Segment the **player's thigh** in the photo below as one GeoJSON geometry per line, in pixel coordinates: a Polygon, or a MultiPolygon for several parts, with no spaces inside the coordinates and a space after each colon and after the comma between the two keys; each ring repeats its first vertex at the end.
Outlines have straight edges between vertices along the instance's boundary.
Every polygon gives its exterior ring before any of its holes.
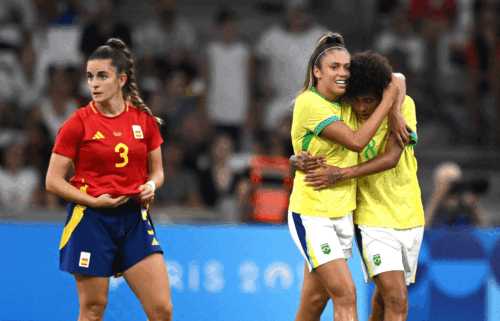
{"type": "Polygon", "coordinates": [[[349,298],[355,301],[356,295],[356,291],[354,282],[346,260],[346,259],[339,258],[321,265],[317,268],[315,270],[332,299],[339,298],[349,298]]]}
{"type": "Polygon", "coordinates": [[[171,298],[170,287],[167,269],[162,254],[158,253],[153,253],[142,260],[130,268],[123,272],[123,276],[133,291],[137,296],[146,312],[147,312],[158,307],[171,307],[171,298]]]}
{"type": "Polygon", "coordinates": [[[85,309],[94,306],[100,307],[104,308],[107,304],[107,300],[109,285],[109,277],[99,277],[75,273],[75,278],[81,309],[85,309]]]}
{"type": "Polygon", "coordinates": [[[330,295],[323,284],[319,276],[314,272],[310,271],[307,267],[307,262],[305,262],[304,278],[301,295],[301,301],[304,301],[304,303],[310,302],[313,304],[318,304],[322,303],[326,304],[330,298],[330,295]]]}

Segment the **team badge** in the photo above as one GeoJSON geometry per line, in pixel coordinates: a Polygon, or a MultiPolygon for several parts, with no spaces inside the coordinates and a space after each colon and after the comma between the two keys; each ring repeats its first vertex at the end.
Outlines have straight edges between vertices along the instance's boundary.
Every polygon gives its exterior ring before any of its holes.
{"type": "Polygon", "coordinates": [[[326,244],[321,245],[321,248],[324,254],[329,254],[331,252],[331,248],[329,247],[328,243],[324,243],[326,244]]]}
{"type": "Polygon", "coordinates": [[[88,268],[89,266],[90,257],[91,253],[82,251],[80,257],[80,259],[79,266],[82,267],[88,268]]]}
{"type": "Polygon", "coordinates": [[[382,263],[381,262],[380,254],[377,254],[373,256],[373,260],[375,265],[378,266],[382,263]]]}
{"type": "Polygon", "coordinates": [[[134,136],[136,139],[140,139],[144,138],[143,135],[142,129],[141,129],[140,125],[132,125],[132,129],[133,129],[134,136]]]}

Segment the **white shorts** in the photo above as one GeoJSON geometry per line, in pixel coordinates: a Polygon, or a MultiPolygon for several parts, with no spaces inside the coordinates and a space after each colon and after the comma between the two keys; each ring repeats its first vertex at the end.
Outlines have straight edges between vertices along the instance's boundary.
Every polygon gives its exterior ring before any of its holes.
{"type": "Polygon", "coordinates": [[[304,257],[308,263],[310,271],[325,263],[341,258],[352,258],[352,248],[354,232],[352,213],[346,216],[339,218],[329,218],[313,217],[294,213],[288,210],[288,225],[293,239],[304,257]]]}
{"type": "Polygon", "coordinates": [[[369,283],[373,282],[373,276],[390,271],[403,271],[405,275],[406,284],[415,283],[415,278],[419,253],[423,237],[424,230],[423,226],[402,230],[398,230],[390,228],[372,227],[355,225],[356,239],[361,258],[361,263],[366,282],[369,283]]]}

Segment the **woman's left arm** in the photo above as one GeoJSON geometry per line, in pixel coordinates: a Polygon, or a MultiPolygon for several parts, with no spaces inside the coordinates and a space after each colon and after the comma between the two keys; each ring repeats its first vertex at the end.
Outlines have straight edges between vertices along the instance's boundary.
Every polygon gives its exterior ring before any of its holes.
{"type": "Polygon", "coordinates": [[[395,135],[391,134],[388,140],[384,153],[383,153],[364,163],[346,168],[341,168],[329,165],[325,163],[320,164],[325,170],[314,170],[305,176],[306,186],[315,186],[313,190],[318,190],[330,187],[342,181],[350,179],[373,174],[394,168],[396,167],[404,150],[399,145],[396,139],[395,135]]]}
{"type": "Polygon", "coordinates": [[[155,190],[162,186],[164,180],[164,176],[162,162],[161,145],[154,150],[147,153],[149,166],[147,178],[148,180],[145,184],[141,185],[138,189],[142,191],[139,195],[139,197],[142,202],[149,203],[154,200],[155,190]]]}
{"type": "Polygon", "coordinates": [[[405,146],[409,142],[410,138],[409,133],[413,132],[412,131],[411,127],[407,124],[401,112],[402,106],[406,96],[406,81],[404,76],[400,73],[396,73],[397,83],[399,90],[399,94],[391,109],[388,114],[388,138],[392,132],[401,146],[405,146]]]}

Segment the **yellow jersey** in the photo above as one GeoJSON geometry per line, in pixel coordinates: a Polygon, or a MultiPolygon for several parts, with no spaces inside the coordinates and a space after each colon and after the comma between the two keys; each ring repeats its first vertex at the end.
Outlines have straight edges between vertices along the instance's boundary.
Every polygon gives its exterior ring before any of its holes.
{"type": "MultiPolygon", "coordinates": [[[[320,136],[321,131],[330,124],[336,121],[343,121],[352,129],[357,128],[357,119],[351,112],[351,106],[345,103],[341,104],[329,101],[313,88],[299,95],[295,102],[291,134],[295,155],[303,150],[308,152],[313,156],[324,155],[327,160],[327,164],[342,167],[349,167],[357,164],[357,153],[351,151],[337,143],[324,138],[320,136]]],[[[346,216],[356,208],[356,180],[350,180],[342,182],[332,187],[315,192],[311,186],[305,186],[305,173],[298,171],[295,174],[293,190],[291,195],[289,209],[293,212],[304,215],[317,217],[336,218],[346,216]]]]}
{"type": "MultiPolygon", "coordinates": [[[[375,174],[357,178],[357,194],[356,199],[357,207],[354,213],[354,223],[358,225],[399,229],[407,229],[424,225],[424,212],[421,197],[421,193],[417,178],[417,163],[412,146],[406,146],[396,167],[392,169],[375,174]]],[[[387,119],[385,119],[378,131],[365,149],[359,155],[359,162],[363,163],[384,152],[387,142],[387,134],[388,128],[387,119]]],[[[406,95],[402,108],[403,117],[416,134],[416,121],[415,104],[410,97],[406,95]]],[[[358,126],[364,121],[359,120],[358,126]]]]}

